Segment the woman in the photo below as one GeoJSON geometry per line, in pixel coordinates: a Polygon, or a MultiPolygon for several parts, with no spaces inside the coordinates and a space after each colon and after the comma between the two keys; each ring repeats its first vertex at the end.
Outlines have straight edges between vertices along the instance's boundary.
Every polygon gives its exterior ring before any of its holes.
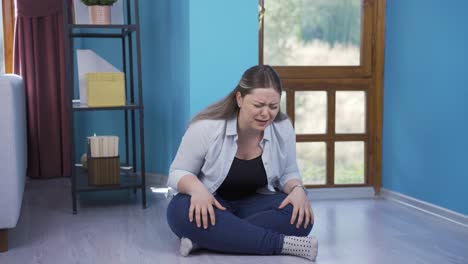
{"type": "Polygon", "coordinates": [[[297,255],[315,261],[318,245],[316,238],[308,237],[314,221],[313,211],[307,197],[296,162],[295,147],[295,134],[290,120],[279,109],[282,87],[279,77],[272,67],[265,65],[251,67],[245,72],[236,88],[224,99],[210,106],[194,117],[182,140],[176,156],[171,166],[168,185],[178,192],[168,206],[167,217],[170,228],[181,239],[180,252],[186,257],[194,247],[229,253],[258,254],[268,255],[279,254],[297,255]]]}

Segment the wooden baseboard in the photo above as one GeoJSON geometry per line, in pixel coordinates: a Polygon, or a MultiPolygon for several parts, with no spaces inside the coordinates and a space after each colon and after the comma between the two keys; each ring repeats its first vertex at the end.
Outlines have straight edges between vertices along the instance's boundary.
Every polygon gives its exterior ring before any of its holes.
{"type": "Polygon", "coordinates": [[[8,251],[8,229],[0,229],[0,252],[4,252],[8,251]]]}

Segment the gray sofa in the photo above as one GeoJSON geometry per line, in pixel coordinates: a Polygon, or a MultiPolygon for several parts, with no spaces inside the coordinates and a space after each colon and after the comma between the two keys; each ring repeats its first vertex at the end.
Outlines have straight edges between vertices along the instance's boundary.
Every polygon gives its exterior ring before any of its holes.
{"type": "Polygon", "coordinates": [[[25,92],[23,81],[21,77],[13,74],[0,75],[0,178],[0,252],[8,251],[8,230],[15,227],[19,218],[25,185],[27,161],[26,115],[25,92]]]}

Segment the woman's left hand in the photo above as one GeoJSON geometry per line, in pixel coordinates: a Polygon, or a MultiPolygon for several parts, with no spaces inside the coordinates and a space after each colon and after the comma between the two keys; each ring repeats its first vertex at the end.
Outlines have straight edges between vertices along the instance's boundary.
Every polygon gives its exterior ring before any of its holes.
{"type": "Polygon", "coordinates": [[[303,223],[305,229],[308,225],[314,223],[314,217],[313,210],[308,199],[304,190],[300,188],[294,188],[289,194],[282,202],[279,206],[279,210],[285,207],[290,203],[293,207],[293,211],[290,223],[292,224],[296,223],[296,228],[299,228],[303,223]]]}

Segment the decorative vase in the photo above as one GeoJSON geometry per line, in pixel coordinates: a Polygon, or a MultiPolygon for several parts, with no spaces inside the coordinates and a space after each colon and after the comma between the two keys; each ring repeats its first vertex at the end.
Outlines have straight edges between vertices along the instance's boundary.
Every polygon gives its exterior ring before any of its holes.
{"type": "Polygon", "coordinates": [[[97,24],[104,25],[111,24],[111,6],[107,5],[91,5],[93,6],[89,6],[89,14],[91,22],[91,24],[97,24]]]}

